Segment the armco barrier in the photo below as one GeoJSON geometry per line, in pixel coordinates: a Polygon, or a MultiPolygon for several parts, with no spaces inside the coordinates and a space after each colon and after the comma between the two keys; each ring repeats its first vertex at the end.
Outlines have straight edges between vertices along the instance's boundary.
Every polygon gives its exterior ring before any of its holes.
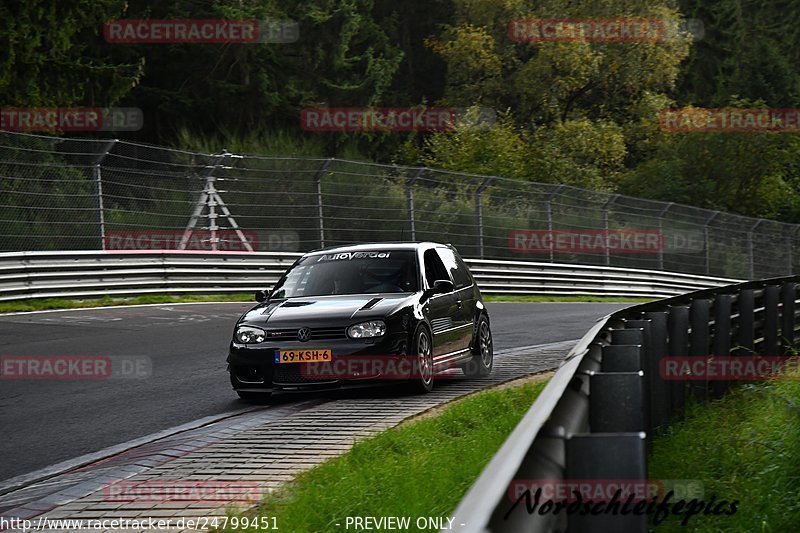
{"type": "Polygon", "coordinates": [[[524,500],[515,506],[509,490],[521,480],[648,480],[646,455],[654,428],[662,427],[681,415],[688,397],[703,399],[723,394],[731,381],[664,380],[659,372],[659,362],[666,356],[708,356],[785,355],[793,349],[798,338],[798,287],[800,276],[742,283],[709,289],[626,308],[599,320],[575,346],[530,409],[478,478],[454,512],[454,522],[464,532],[628,531],[645,532],[650,524],[648,515],[579,514],[528,512],[524,500]]]}
{"type": "MultiPolygon", "coordinates": [[[[110,252],[94,251],[56,251],[52,252],[20,252],[0,253],[0,301],[34,298],[124,296],[160,293],[235,293],[248,292],[271,287],[300,254],[285,252],[251,252],[143,251],[110,252]]],[[[704,288],[721,286],[736,280],[667,272],[606,267],[536,262],[466,259],[482,291],[488,294],[590,295],[628,297],[666,297],[704,288]]]]}

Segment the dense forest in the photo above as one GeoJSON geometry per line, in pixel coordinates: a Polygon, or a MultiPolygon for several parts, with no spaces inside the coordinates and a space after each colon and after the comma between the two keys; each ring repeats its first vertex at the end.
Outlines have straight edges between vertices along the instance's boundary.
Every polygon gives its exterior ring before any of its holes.
{"type": "Polygon", "coordinates": [[[661,129],[658,114],[667,107],[800,108],[800,35],[792,0],[597,0],[585,3],[556,0],[178,0],[156,3],[133,0],[7,0],[0,5],[0,101],[3,107],[135,106],[143,111],[144,128],[116,136],[152,143],[212,150],[224,146],[254,153],[320,155],[411,164],[550,183],[560,183],[800,223],[800,141],[797,134],[765,132],[674,133],[661,129]],[[188,44],[118,44],[104,40],[104,22],[118,19],[189,19],[292,20],[300,31],[295,42],[188,44]],[[305,132],[299,120],[303,108],[328,107],[378,107],[441,106],[491,109],[497,118],[492,125],[437,132],[305,132]],[[509,39],[509,23],[513,19],[552,18],[645,18],[665,21],[666,37],[654,42],[528,42],[509,39]],[[700,21],[700,31],[686,32],[686,21],[700,21]]]}

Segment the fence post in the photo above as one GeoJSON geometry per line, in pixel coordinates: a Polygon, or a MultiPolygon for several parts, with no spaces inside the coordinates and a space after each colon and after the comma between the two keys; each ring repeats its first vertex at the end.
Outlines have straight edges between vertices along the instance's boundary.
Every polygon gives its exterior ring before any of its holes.
{"type": "Polygon", "coordinates": [[[334,158],[328,158],[323,163],[317,172],[314,177],[316,190],[317,216],[317,225],[319,245],[320,248],[325,248],[323,206],[322,177],[327,170],[334,158]]]}
{"type": "Polygon", "coordinates": [[[477,189],[475,193],[476,203],[477,235],[477,239],[478,257],[482,259],[484,258],[483,220],[482,199],[482,192],[494,182],[495,178],[491,177],[487,177],[477,189]]]}
{"type": "Polygon", "coordinates": [[[658,227],[661,244],[659,251],[659,269],[664,271],[664,247],[665,241],[663,231],[663,217],[669,210],[674,204],[674,202],[670,202],[658,213],[658,227]]]}
{"type": "MultiPolygon", "coordinates": [[[[603,206],[602,209],[604,236],[607,244],[609,230],[609,226],[608,211],[609,207],[619,198],[620,194],[614,194],[609,198],[603,206]]],[[[609,267],[610,264],[610,252],[609,248],[606,243],[604,254],[604,264],[609,267]]]]}
{"type": "Polygon", "coordinates": [[[794,264],[795,240],[797,237],[798,231],[800,231],[800,225],[796,225],[794,230],[792,231],[790,241],[790,266],[789,275],[792,275],[794,272],[794,264]]]}
{"type": "Polygon", "coordinates": [[[748,279],[752,280],[755,279],[754,251],[753,240],[754,232],[763,221],[763,219],[758,219],[751,227],[747,234],[748,259],[749,275],[748,279]]]}
{"type": "Polygon", "coordinates": [[[95,160],[93,167],[93,175],[97,202],[98,218],[97,216],[100,245],[100,249],[106,251],[105,234],[104,205],[103,197],[101,163],[113,148],[118,140],[114,139],[107,142],[102,151],[95,160]]]}
{"type": "Polygon", "coordinates": [[[712,221],[721,213],[716,211],[706,220],[703,227],[704,235],[705,261],[705,271],[706,275],[710,275],[710,249],[709,244],[710,240],[709,235],[709,226],[712,221]]]}
{"type": "MultiPolygon", "coordinates": [[[[589,483],[595,479],[600,486],[608,480],[647,480],[647,452],[646,435],[642,432],[613,432],[595,433],[592,427],[592,433],[570,435],[565,442],[565,467],[564,478],[568,480],[585,480],[589,483]]],[[[648,531],[647,514],[623,513],[586,514],[581,512],[569,515],[567,531],[574,533],[609,531],[632,533],[648,531]]],[[[608,382],[605,386],[614,386],[608,382]]]]}
{"type": "MultiPolygon", "coordinates": [[[[682,305],[669,306],[668,326],[669,330],[668,341],[668,350],[669,356],[676,357],[684,357],[689,355],[689,347],[690,307],[682,305]]],[[[673,379],[670,384],[670,393],[672,416],[682,419],[684,414],[685,400],[686,396],[687,382],[682,379],[673,379]]]]}
{"type": "Polygon", "coordinates": [[[761,353],[767,356],[774,356],[778,355],[779,324],[779,315],[780,309],[779,305],[780,299],[780,287],[776,285],[766,285],[763,290],[763,344],[761,349],[761,353]]]}
{"type": "MultiPolygon", "coordinates": [[[[706,299],[699,298],[691,301],[689,315],[690,324],[689,349],[689,356],[700,356],[707,357],[709,353],[710,326],[709,328],[711,301],[706,299]]],[[[693,396],[698,399],[706,400],[708,396],[707,383],[707,381],[692,381],[690,385],[693,396]]]]}
{"type": "MultiPolygon", "coordinates": [[[[713,317],[714,323],[712,345],[712,354],[716,357],[729,357],[731,354],[731,347],[733,335],[733,326],[731,317],[732,311],[732,303],[733,299],[730,294],[718,294],[713,302],[713,317]]],[[[714,397],[721,397],[728,388],[729,382],[725,380],[708,380],[709,391],[714,397]]],[[[743,319],[739,317],[740,321],[743,319]]]]}
{"type": "Polygon", "coordinates": [[[414,208],[413,185],[427,170],[427,168],[423,167],[418,169],[417,173],[406,179],[405,188],[408,222],[408,229],[410,237],[410,241],[416,241],[415,230],[415,213],[414,208]]]}
{"type": "Polygon", "coordinates": [[[790,355],[794,347],[795,309],[796,291],[797,285],[793,282],[785,282],[781,285],[780,294],[780,324],[781,346],[783,351],[783,355],[790,355]]]}
{"type": "MultiPolygon", "coordinates": [[[[552,200],[561,190],[564,186],[563,184],[559,184],[548,194],[545,200],[545,208],[548,234],[552,244],[553,232],[552,209],[552,200]]],[[[554,262],[554,247],[551,243],[549,254],[551,264],[554,262]]]]}

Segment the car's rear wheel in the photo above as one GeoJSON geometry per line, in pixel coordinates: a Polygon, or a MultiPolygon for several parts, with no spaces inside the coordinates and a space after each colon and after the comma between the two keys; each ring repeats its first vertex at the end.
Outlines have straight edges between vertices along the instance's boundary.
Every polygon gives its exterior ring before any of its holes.
{"type": "Polygon", "coordinates": [[[417,330],[415,334],[411,352],[415,357],[410,384],[410,388],[415,392],[420,393],[427,393],[432,391],[434,374],[433,369],[433,362],[431,337],[426,327],[420,326],[417,330]]]}
{"type": "Polygon", "coordinates": [[[493,343],[491,331],[488,320],[484,314],[480,316],[476,330],[476,335],[473,347],[473,356],[471,360],[461,367],[467,377],[481,377],[488,376],[491,372],[493,368],[493,343]]]}

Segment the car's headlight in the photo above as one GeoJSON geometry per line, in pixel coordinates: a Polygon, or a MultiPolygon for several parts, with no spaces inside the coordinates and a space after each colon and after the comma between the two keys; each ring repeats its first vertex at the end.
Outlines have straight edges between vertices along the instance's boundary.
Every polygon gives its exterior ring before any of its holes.
{"type": "Polygon", "coordinates": [[[263,342],[266,337],[265,331],[259,328],[248,326],[239,326],[236,330],[234,337],[237,343],[246,344],[254,344],[263,342]]]}
{"type": "Polygon", "coordinates": [[[385,334],[386,330],[386,325],[383,321],[377,320],[379,321],[370,321],[354,325],[348,328],[348,335],[352,338],[357,339],[377,337],[385,334]]]}

